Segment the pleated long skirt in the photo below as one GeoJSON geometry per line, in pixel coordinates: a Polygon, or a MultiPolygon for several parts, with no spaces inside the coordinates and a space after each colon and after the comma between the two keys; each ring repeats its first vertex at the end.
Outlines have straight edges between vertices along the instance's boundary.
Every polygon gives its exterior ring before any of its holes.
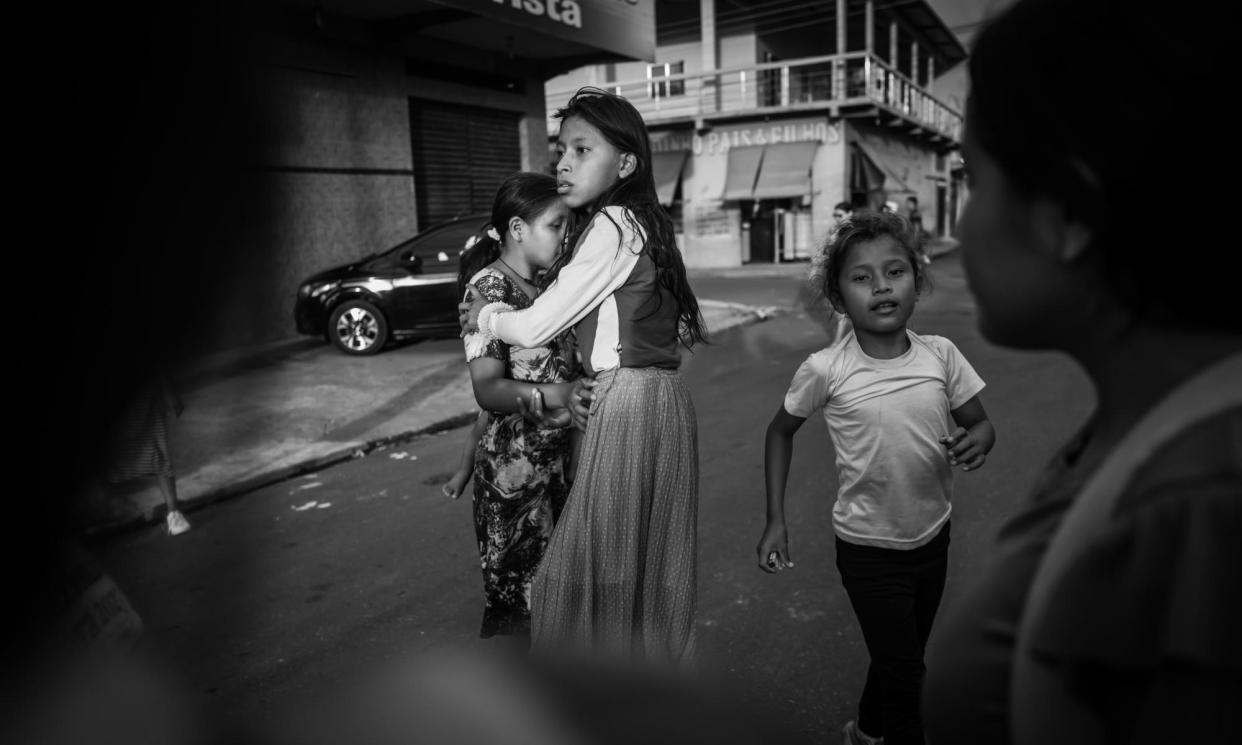
{"type": "Polygon", "coordinates": [[[652,368],[624,368],[599,374],[590,419],[583,441],[576,479],[531,587],[532,643],[533,652],[576,653],[683,668],[692,666],[695,652],[698,467],[697,420],[689,392],[679,372],[652,368]]]}

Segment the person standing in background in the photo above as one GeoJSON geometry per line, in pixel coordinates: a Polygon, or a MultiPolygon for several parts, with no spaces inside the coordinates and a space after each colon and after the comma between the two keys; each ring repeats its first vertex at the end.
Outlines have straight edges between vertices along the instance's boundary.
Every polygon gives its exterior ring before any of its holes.
{"type": "Polygon", "coordinates": [[[923,232],[923,225],[920,207],[917,196],[912,195],[906,198],[906,217],[916,232],[921,236],[923,232]]]}
{"type": "Polygon", "coordinates": [[[833,233],[840,229],[841,224],[852,217],[853,213],[853,206],[847,201],[841,201],[836,204],[833,209],[833,233]]]}
{"type": "Polygon", "coordinates": [[[166,375],[158,372],[144,385],[137,388],[129,404],[116,423],[109,443],[110,457],[106,466],[105,480],[111,484],[122,484],[143,478],[153,478],[158,486],[166,507],[165,523],[167,534],[174,536],[190,531],[191,525],[182,513],[177,495],[176,480],[168,443],[168,428],[170,419],[179,418],[185,406],[172,388],[166,375]]]}
{"type": "Polygon", "coordinates": [[[929,236],[923,229],[921,211],[916,195],[912,195],[906,198],[905,207],[906,218],[911,225],[918,242],[919,259],[925,265],[930,265],[931,259],[926,243],[929,236]]]}

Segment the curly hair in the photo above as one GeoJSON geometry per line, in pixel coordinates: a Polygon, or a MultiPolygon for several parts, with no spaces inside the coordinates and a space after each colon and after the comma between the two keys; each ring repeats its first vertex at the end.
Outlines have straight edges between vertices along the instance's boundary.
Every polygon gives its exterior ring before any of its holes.
{"type": "Polygon", "coordinates": [[[917,290],[921,293],[931,290],[931,282],[921,258],[921,238],[911,224],[904,216],[894,213],[860,210],[843,222],[812,259],[808,280],[813,291],[826,300],[837,310],[841,311],[843,303],[840,287],[841,273],[850,249],[861,243],[885,236],[890,236],[903,248],[913,271],[917,290]]]}

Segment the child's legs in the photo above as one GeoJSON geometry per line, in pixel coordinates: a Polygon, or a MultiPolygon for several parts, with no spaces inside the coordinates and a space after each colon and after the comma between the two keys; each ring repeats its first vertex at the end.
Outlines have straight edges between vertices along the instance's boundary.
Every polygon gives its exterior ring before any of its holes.
{"type": "Polygon", "coordinates": [[[929,544],[910,551],[893,550],[853,544],[837,539],[837,565],[861,628],[871,661],[859,708],[858,727],[868,735],[885,737],[886,745],[922,744],[921,687],[924,673],[923,650],[943,587],[948,538],[947,529],[929,544]]]}
{"type": "Polygon", "coordinates": [[[487,638],[501,634],[511,634],[522,630],[528,617],[521,591],[521,564],[512,544],[518,536],[512,532],[514,507],[491,493],[495,471],[486,467],[476,471],[473,504],[473,518],[483,580],[485,602],[480,637],[487,638]]]}
{"type": "Polygon", "coordinates": [[[175,480],[171,473],[166,474],[157,474],[155,478],[164,500],[168,511],[170,512],[179,510],[179,502],[176,489],[175,480]]]}
{"type": "Polygon", "coordinates": [[[905,734],[910,736],[909,742],[921,742],[921,726],[918,716],[918,708],[922,669],[921,647],[915,609],[915,583],[897,561],[877,553],[895,554],[899,551],[854,545],[837,539],[837,564],[864,638],[871,659],[859,705],[858,726],[866,735],[886,737],[886,743],[900,745],[905,734]]]}
{"type": "Polygon", "coordinates": [[[921,647],[925,649],[943,593],[947,576],[947,558],[950,539],[950,523],[946,522],[935,539],[922,548],[929,549],[917,567],[917,571],[919,579],[916,588],[916,616],[919,629],[921,647]]]}

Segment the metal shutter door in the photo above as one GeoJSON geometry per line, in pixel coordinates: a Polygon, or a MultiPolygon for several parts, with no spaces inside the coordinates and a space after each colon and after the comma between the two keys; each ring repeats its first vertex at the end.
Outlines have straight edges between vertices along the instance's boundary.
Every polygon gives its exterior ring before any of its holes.
{"type": "Polygon", "coordinates": [[[503,179],[521,168],[519,129],[520,113],[410,98],[410,113],[416,199],[420,229],[441,221],[471,212],[489,212],[498,186],[503,179]]]}

